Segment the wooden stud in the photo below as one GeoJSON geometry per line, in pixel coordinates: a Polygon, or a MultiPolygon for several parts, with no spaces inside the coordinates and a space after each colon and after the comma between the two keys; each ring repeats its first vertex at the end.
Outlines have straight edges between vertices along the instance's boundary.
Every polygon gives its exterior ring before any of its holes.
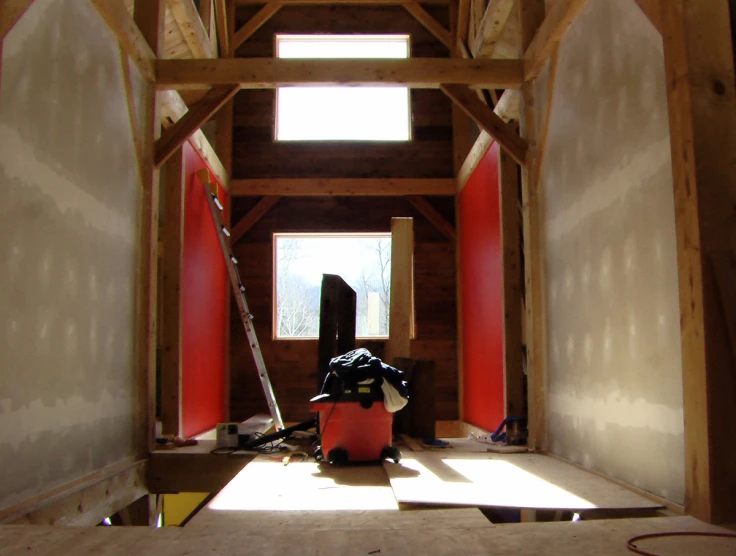
{"type": "Polygon", "coordinates": [[[452,42],[450,32],[446,29],[416,1],[403,3],[403,7],[437,39],[450,50],[452,50],[452,42]]]}
{"type": "Polygon", "coordinates": [[[261,10],[257,13],[233,35],[231,53],[234,56],[235,51],[251,36],[273,16],[282,7],[283,3],[279,1],[269,0],[261,10]]]}
{"type": "Polygon", "coordinates": [[[504,325],[503,329],[504,361],[505,417],[526,417],[524,384],[525,378],[522,356],[522,282],[520,245],[519,182],[519,171],[517,165],[503,150],[499,150],[498,160],[502,256],[503,307],[504,325]]]}
{"type": "Polygon", "coordinates": [[[693,2],[670,0],[661,4],[674,184],[676,230],[677,234],[685,432],[685,450],[686,512],[702,520],[717,523],[736,522],[736,429],[732,426],[736,416],[736,363],[728,334],[729,315],[722,304],[736,292],[736,258],[736,223],[733,210],[736,205],[736,174],[734,160],[736,149],[736,100],[733,49],[729,17],[729,3],[724,0],[693,2]],[[728,270],[727,275],[715,275],[719,268],[728,270]]]}
{"type": "MultiPolygon", "coordinates": [[[[468,115],[463,112],[455,103],[451,103],[452,131],[453,159],[453,175],[457,175],[466,156],[471,146],[473,128],[474,124],[468,115]]],[[[465,46],[465,40],[459,39],[458,20],[458,9],[459,0],[452,0],[450,7],[450,19],[451,35],[455,48],[451,53],[453,58],[461,57],[466,58],[470,57],[465,46]]],[[[477,89],[476,94],[482,94],[481,90],[477,89]]],[[[465,25],[467,32],[467,19],[465,25]]]]}
{"type": "Polygon", "coordinates": [[[183,299],[182,290],[184,245],[186,173],[183,152],[180,148],[171,156],[166,165],[163,199],[163,220],[160,233],[163,249],[161,265],[162,279],[162,326],[161,335],[162,341],[161,364],[161,416],[164,434],[181,436],[183,428],[182,412],[183,352],[183,299]]]}
{"type": "Polygon", "coordinates": [[[470,14],[470,4],[469,0],[458,0],[457,5],[457,40],[461,42],[463,45],[467,45],[468,38],[470,14]]]}
{"type": "Polygon", "coordinates": [[[165,130],[161,137],[156,143],[155,163],[158,168],[164,162],[196,131],[225,103],[236,94],[239,89],[239,85],[227,85],[219,87],[215,87],[200,101],[194,106],[179,120],[169,128],[165,130]]]}
{"type": "MultiPolygon", "coordinates": [[[[230,44],[231,34],[229,30],[230,28],[230,22],[228,14],[230,10],[227,0],[214,0],[217,34],[220,57],[227,57],[231,56],[231,49],[230,44]]],[[[229,4],[234,7],[234,2],[230,1],[229,4]]]]}
{"type": "Polygon", "coordinates": [[[213,49],[205,28],[203,24],[193,0],[167,0],[167,5],[187,44],[191,53],[192,58],[216,58],[216,53],[213,49]]]}
{"type": "MultiPolygon", "coordinates": [[[[540,248],[541,238],[541,210],[538,193],[534,186],[537,182],[537,137],[535,109],[532,83],[526,83],[523,90],[524,102],[521,118],[521,129],[529,144],[527,165],[522,168],[522,209],[523,219],[525,291],[524,320],[526,335],[525,341],[527,355],[528,389],[529,446],[534,449],[544,448],[546,437],[546,412],[545,408],[546,382],[543,289],[543,261],[540,248]]],[[[544,16],[544,0],[520,0],[518,7],[521,24],[521,46],[526,49],[532,36],[539,36],[538,30],[544,16]]]]}
{"type": "Polygon", "coordinates": [[[231,195],[236,196],[261,196],[266,195],[289,196],[394,196],[417,195],[454,195],[456,187],[454,178],[293,178],[271,178],[257,179],[234,179],[231,183],[231,195]]]}
{"type": "Polygon", "coordinates": [[[524,81],[532,81],[539,75],[555,49],[567,30],[584,6],[587,0],[559,0],[553,4],[551,9],[536,33],[533,40],[524,53],[524,81]]]}
{"type": "Polygon", "coordinates": [[[422,196],[416,195],[412,196],[407,196],[407,200],[432,224],[449,240],[454,241],[456,236],[454,226],[450,223],[431,205],[427,199],[422,196]]]}
{"type": "MultiPolygon", "coordinates": [[[[461,168],[457,174],[457,181],[458,191],[462,190],[465,184],[494,140],[487,132],[482,131],[464,161],[461,168]]],[[[520,108],[522,101],[522,91],[506,90],[501,97],[493,111],[505,122],[508,123],[516,121],[518,122],[520,118],[520,108]]]]}
{"type": "MultiPolygon", "coordinates": [[[[121,46],[148,80],[155,82],[156,78],[155,64],[156,58],[156,52],[163,52],[163,41],[159,51],[152,47],[147,39],[153,36],[153,27],[159,23],[158,19],[153,20],[151,14],[158,0],[151,0],[149,8],[145,7],[146,3],[140,0],[136,0],[135,21],[130,14],[121,0],[90,0],[92,4],[117,38],[121,46]]],[[[160,22],[163,26],[163,13],[160,22]]]]}
{"type": "Polygon", "coordinates": [[[521,165],[525,164],[527,145],[525,141],[486,105],[480,101],[470,89],[461,85],[443,84],[439,87],[448,96],[484,130],[496,139],[503,148],[521,165]]]}
{"type": "Polygon", "coordinates": [[[381,59],[362,60],[360,65],[351,60],[333,59],[228,58],[212,60],[158,60],[157,65],[158,89],[170,89],[205,88],[211,86],[238,83],[245,88],[274,88],[282,86],[299,85],[329,86],[334,85],[371,85],[384,86],[397,85],[415,88],[438,88],[441,83],[469,85],[481,88],[518,89],[522,83],[522,63],[518,60],[472,60],[437,58],[381,59]]]}
{"type": "Polygon", "coordinates": [[[414,245],[413,234],[413,218],[392,218],[391,223],[392,242],[391,247],[391,286],[389,328],[389,337],[385,347],[385,360],[390,363],[397,357],[410,358],[412,353],[410,348],[413,325],[413,252],[414,245]]]}
{"type": "Polygon", "coordinates": [[[265,196],[242,218],[238,222],[232,229],[230,241],[232,246],[236,243],[278,202],[281,197],[273,195],[265,196]]]}
{"type": "Polygon", "coordinates": [[[482,51],[485,57],[492,57],[495,46],[502,37],[506,24],[512,12],[514,4],[514,0],[490,0],[481,21],[477,35],[471,49],[473,57],[478,57],[482,51]]]}

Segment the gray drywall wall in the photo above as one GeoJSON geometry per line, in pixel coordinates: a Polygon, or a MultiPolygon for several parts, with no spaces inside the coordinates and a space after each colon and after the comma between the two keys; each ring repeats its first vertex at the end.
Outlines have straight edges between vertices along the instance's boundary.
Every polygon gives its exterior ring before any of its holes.
{"type": "MultiPolygon", "coordinates": [[[[126,101],[119,46],[89,1],[72,0],[37,0],[4,41],[0,90],[0,174],[2,197],[0,204],[0,471],[0,509],[135,454],[141,434],[139,381],[135,369],[135,296],[140,184],[126,101]]],[[[135,67],[131,68],[139,115],[144,86],[135,67]]]]}
{"type": "MultiPolygon", "coordinates": [[[[590,0],[561,42],[541,184],[544,223],[545,301],[547,312],[547,448],[560,455],[678,503],[684,503],[684,461],[682,379],[674,206],[662,38],[632,0],[590,0]]],[[[545,99],[549,71],[539,79],[534,93],[545,99]]]]}

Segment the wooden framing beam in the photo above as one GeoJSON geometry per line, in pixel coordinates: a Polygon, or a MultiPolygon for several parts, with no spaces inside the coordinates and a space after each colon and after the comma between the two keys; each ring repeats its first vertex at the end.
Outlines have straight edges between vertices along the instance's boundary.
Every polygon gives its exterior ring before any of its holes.
{"type": "Polygon", "coordinates": [[[283,4],[281,1],[269,0],[264,7],[251,17],[251,19],[236,31],[232,39],[232,48],[231,55],[234,55],[235,51],[250,37],[272,17],[275,13],[279,11],[283,4]]]}
{"type": "Polygon", "coordinates": [[[389,325],[389,338],[386,343],[385,350],[385,360],[392,365],[395,358],[411,358],[411,352],[410,348],[413,323],[413,257],[414,245],[413,218],[391,218],[391,225],[391,291],[389,325]]]}
{"type": "Polygon", "coordinates": [[[487,6],[477,34],[471,49],[473,57],[478,57],[479,53],[484,49],[486,57],[492,57],[492,53],[495,46],[502,37],[507,21],[511,15],[514,4],[514,0],[490,0],[487,6]]]}
{"type": "MultiPolygon", "coordinates": [[[[229,190],[229,179],[230,171],[226,168],[225,163],[215,151],[201,130],[197,130],[189,139],[190,144],[195,148],[205,161],[219,182],[227,190],[229,190]]],[[[188,109],[178,92],[170,90],[165,91],[159,91],[157,95],[161,109],[160,112],[162,125],[165,129],[170,127],[179,120],[187,113],[188,109]]],[[[217,114],[218,117],[222,113],[222,108],[217,114]]]]}
{"type": "MultiPolygon", "coordinates": [[[[122,0],[89,0],[95,8],[119,41],[122,48],[148,80],[155,82],[156,78],[156,72],[155,68],[156,56],[154,50],[147,41],[146,37],[154,31],[150,28],[158,23],[142,15],[148,11],[144,8],[136,11],[137,15],[135,20],[131,17],[122,0]]],[[[150,4],[156,4],[158,0],[152,0],[150,4]]],[[[141,1],[137,1],[135,5],[140,5],[141,1]]]]}
{"type": "Polygon", "coordinates": [[[236,225],[232,227],[230,242],[232,246],[238,241],[279,201],[280,197],[273,195],[267,195],[262,198],[244,217],[240,219],[236,225]]]}
{"type": "Polygon", "coordinates": [[[403,3],[403,7],[437,39],[450,50],[452,50],[452,43],[450,31],[446,29],[416,1],[403,3]]]}
{"type": "MultiPolygon", "coordinates": [[[[525,341],[527,357],[529,445],[532,449],[544,449],[546,440],[546,411],[545,407],[546,385],[546,353],[544,327],[545,320],[543,294],[543,261],[541,249],[541,210],[539,194],[537,188],[538,160],[536,118],[535,109],[536,103],[531,82],[526,82],[523,91],[524,99],[520,124],[521,130],[529,145],[527,165],[522,167],[522,209],[525,290],[523,324],[526,334],[525,341]]],[[[521,47],[528,50],[532,37],[540,37],[540,28],[544,19],[544,0],[517,0],[521,27],[521,47]]]]}
{"type": "Polygon", "coordinates": [[[265,179],[232,179],[231,184],[231,196],[251,195],[256,196],[273,195],[280,196],[394,196],[417,195],[454,195],[456,191],[455,178],[290,178],[269,178],[265,179]]]}
{"type": "Polygon", "coordinates": [[[0,6],[0,43],[2,42],[7,34],[24,14],[33,2],[35,0],[5,0],[0,6]]]}
{"type": "MultiPolygon", "coordinates": [[[[474,145],[470,150],[461,167],[457,175],[457,181],[458,191],[462,190],[463,187],[494,140],[492,136],[482,130],[474,145]]],[[[494,113],[500,117],[507,124],[514,121],[519,121],[520,117],[520,111],[522,100],[522,92],[513,90],[506,90],[499,100],[499,102],[494,109],[494,113]]]]}
{"type": "MultiPolygon", "coordinates": [[[[230,11],[227,0],[214,0],[215,15],[217,34],[217,41],[219,49],[219,53],[220,57],[228,57],[232,55],[229,11],[230,11]]],[[[232,0],[229,4],[234,6],[232,0]]]]}
{"type": "Polygon", "coordinates": [[[236,85],[228,85],[215,87],[180,119],[169,128],[165,130],[160,139],[156,141],[155,156],[155,167],[160,167],[173,153],[177,149],[214,114],[224,104],[237,93],[240,87],[236,85]]]}
{"type": "Polygon", "coordinates": [[[166,0],[168,7],[188,46],[193,58],[215,58],[217,55],[213,49],[207,32],[203,24],[197,8],[194,4],[193,0],[166,0]]]}
{"type": "Polygon", "coordinates": [[[148,493],[145,480],[147,460],[138,460],[131,458],[93,472],[73,481],[13,506],[0,511],[0,524],[58,525],[89,526],[97,525],[105,518],[116,513],[148,493]]]}
{"type": "Polygon", "coordinates": [[[685,433],[686,512],[699,519],[716,523],[736,522],[736,429],[732,426],[736,416],[736,347],[731,342],[728,331],[733,327],[734,314],[728,304],[736,294],[736,224],[734,217],[736,202],[736,89],[728,2],[724,0],[692,2],[681,0],[662,2],[662,18],[669,112],[677,235],[685,433]]]}
{"type": "Polygon", "coordinates": [[[470,4],[469,0],[458,0],[457,5],[457,39],[463,46],[467,47],[470,16],[470,4]]]}
{"type": "Polygon", "coordinates": [[[553,5],[524,53],[524,81],[532,81],[539,75],[565,33],[585,4],[587,0],[558,0],[553,5]]]}
{"type": "Polygon", "coordinates": [[[161,255],[162,290],[161,317],[161,341],[162,345],[160,365],[161,371],[161,418],[164,434],[182,436],[183,427],[182,412],[183,338],[183,301],[182,288],[183,272],[186,176],[185,163],[182,149],[178,149],[169,159],[166,164],[165,181],[163,185],[164,200],[160,238],[163,247],[161,255]]]}
{"type": "Polygon", "coordinates": [[[462,85],[442,84],[439,88],[448,96],[485,131],[497,140],[502,147],[521,165],[525,165],[527,146],[526,141],[522,138],[484,103],[478,99],[471,89],[462,85]]]}
{"type": "Polygon", "coordinates": [[[351,60],[327,59],[230,58],[213,60],[161,60],[157,62],[158,88],[166,89],[206,88],[210,86],[240,83],[243,88],[275,88],[280,86],[299,85],[327,86],[334,85],[361,85],[384,86],[397,85],[416,88],[438,88],[441,83],[460,84],[482,88],[519,89],[522,83],[522,62],[518,60],[474,60],[439,58],[387,59],[365,60],[358,64],[351,60]]]}
{"type": "Polygon", "coordinates": [[[455,229],[453,225],[444,218],[429,202],[425,197],[417,195],[407,196],[407,200],[432,224],[450,241],[454,241],[456,237],[455,229]]]}

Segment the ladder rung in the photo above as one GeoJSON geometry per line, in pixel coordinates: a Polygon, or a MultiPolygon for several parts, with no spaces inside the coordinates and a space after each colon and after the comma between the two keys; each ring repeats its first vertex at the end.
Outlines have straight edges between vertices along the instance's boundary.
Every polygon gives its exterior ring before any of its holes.
{"type": "Polygon", "coordinates": [[[222,210],[223,212],[224,208],[219,199],[213,192],[212,197],[214,202],[217,207],[221,212],[222,210]]]}
{"type": "Polygon", "coordinates": [[[221,230],[222,232],[225,236],[230,237],[231,234],[230,233],[225,226],[221,226],[221,230]]]}

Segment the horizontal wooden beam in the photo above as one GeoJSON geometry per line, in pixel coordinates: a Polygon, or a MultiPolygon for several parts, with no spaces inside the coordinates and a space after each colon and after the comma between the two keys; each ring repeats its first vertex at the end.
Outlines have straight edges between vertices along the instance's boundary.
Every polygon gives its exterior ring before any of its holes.
{"type": "Polygon", "coordinates": [[[169,9],[175,21],[181,32],[193,58],[214,58],[218,55],[213,48],[211,42],[202,22],[198,9],[194,4],[193,0],[166,0],[169,9]]]}
{"type": "MultiPolygon", "coordinates": [[[[465,184],[474,171],[483,156],[494,141],[493,137],[483,130],[481,132],[462,165],[458,173],[457,179],[458,191],[462,190],[465,184]]],[[[520,117],[520,109],[522,101],[522,91],[508,90],[504,92],[494,110],[495,114],[499,116],[504,122],[509,123],[514,121],[518,122],[520,117]]]]}
{"type": "Polygon", "coordinates": [[[147,460],[138,460],[131,458],[89,474],[81,478],[6,509],[0,511],[0,523],[11,524],[56,525],[97,525],[105,518],[121,510],[148,493],[145,480],[147,460]]]}
{"type": "Polygon", "coordinates": [[[432,224],[449,240],[454,241],[456,236],[455,227],[442,216],[429,202],[425,197],[416,195],[417,196],[407,196],[407,200],[432,224]]]}
{"type": "Polygon", "coordinates": [[[446,29],[429,13],[428,13],[417,1],[403,3],[403,7],[436,38],[449,49],[452,50],[452,43],[450,31],[446,29]]]}
{"type": "Polygon", "coordinates": [[[156,167],[160,167],[174,151],[178,148],[191,136],[224,104],[238,92],[239,85],[226,85],[215,87],[201,100],[194,106],[179,120],[169,128],[165,130],[156,142],[154,160],[156,167]]]}
{"type": "Polygon", "coordinates": [[[456,191],[455,178],[287,178],[269,178],[267,179],[232,179],[231,184],[231,196],[261,196],[266,195],[289,196],[394,196],[417,195],[454,195],[456,191]]]}
{"type": "Polygon", "coordinates": [[[271,0],[260,10],[255,14],[239,29],[234,33],[232,41],[231,51],[232,56],[238,48],[273,16],[283,6],[282,2],[271,0]]]}
{"type": "Polygon", "coordinates": [[[244,88],[252,89],[299,85],[308,86],[358,85],[381,86],[403,86],[415,88],[438,88],[440,83],[459,84],[488,89],[519,89],[522,83],[522,62],[518,60],[475,60],[440,58],[388,59],[361,60],[358,64],[354,60],[332,59],[233,58],[213,60],[161,60],[157,61],[158,89],[169,89],[206,88],[212,86],[238,83],[244,88]]]}
{"type": "Polygon", "coordinates": [[[155,82],[156,78],[155,62],[156,56],[128,11],[122,0],[90,0],[92,4],[117,38],[122,48],[148,80],[155,82]]]}
{"type": "Polygon", "coordinates": [[[558,0],[553,5],[524,54],[524,81],[532,81],[539,75],[565,33],[585,4],[587,0],[558,0]]]}
{"type": "Polygon", "coordinates": [[[440,89],[448,96],[485,131],[497,140],[501,147],[509,153],[519,164],[524,165],[526,159],[527,143],[513,128],[509,126],[485,104],[479,100],[472,90],[462,85],[442,84],[440,89]]]}
{"type": "MultiPolygon", "coordinates": [[[[225,190],[229,190],[229,186],[230,180],[229,175],[216,153],[214,149],[201,130],[197,130],[193,135],[189,137],[189,143],[195,148],[205,161],[212,172],[225,190]]],[[[163,128],[165,129],[170,127],[187,113],[188,109],[178,92],[171,90],[157,92],[157,96],[160,107],[161,123],[163,128]]]]}
{"type": "Polygon", "coordinates": [[[279,201],[280,196],[267,195],[262,198],[244,217],[240,219],[236,225],[232,227],[230,240],[231,246],[238,241],[279,201]]]}

